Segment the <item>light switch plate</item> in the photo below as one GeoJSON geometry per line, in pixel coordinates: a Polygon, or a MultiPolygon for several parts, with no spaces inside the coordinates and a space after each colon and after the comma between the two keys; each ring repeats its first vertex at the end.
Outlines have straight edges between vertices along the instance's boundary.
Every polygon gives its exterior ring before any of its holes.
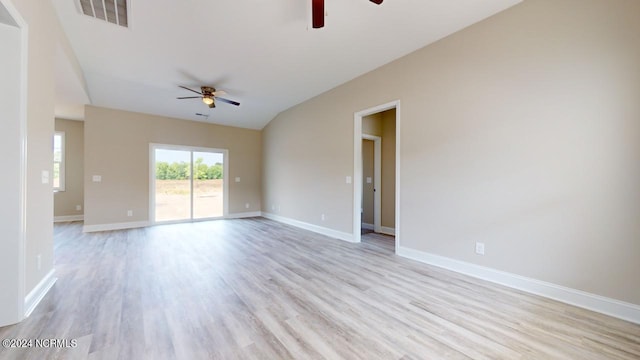
{"type": "Polygon", "coordinates": [[[92,181],[95,182],[101,182],[101,176],[99,175],[93,175],[92,177],[92,181]]]}
{"type": "Polygon", "coordinates": [[[370,177],[366,177],[366,183],[371,184],[372,182],[372,178],[370,177]]]}
{"type": "Polygon", "coordinates": [[[44,169],[41,173],[41,178],[42,184],[48,184],[49,182],[49,171],[45,170],[44,169]]]}
{"type": "Polygon", "coordinates": [[[352,177],[350,176],[346,176],[346,182],[347,184],[351,184],[352,182],[352,177]]]}
{"type": "Polygon", "coordinates": [[[241,180],[241,178],[239,177],[235,177],[235,182],[239,183],[241,180]]]}

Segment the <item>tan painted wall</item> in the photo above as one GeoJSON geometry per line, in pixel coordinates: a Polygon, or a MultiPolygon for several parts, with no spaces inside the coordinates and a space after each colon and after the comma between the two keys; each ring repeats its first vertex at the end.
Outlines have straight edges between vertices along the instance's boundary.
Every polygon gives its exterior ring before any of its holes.
{"type": "Polygon", "coordinates": [[[401,151],[400,246],[461,260],[637,304],[640,304],[640,289],[637,278],[640,273],[640,115],[640,21],[640,0],[528,0],[495,16],[279,114],[264,130],[264,211],[277,203],[280,215],[345,232],[352,233],[353,186],[345,184],[344,177],[353,174],[353,113],[397,99],[401,101],[400,128],[401,151]],[[475,241],[486,242],[486,256],[474,255],[475,241]],[[320,222],[319,210],[330,214],[326,222],[320,222]],[[385,91],[380,93],[378,84],[385,84],[385,91]]]}
{"type": "Polygon", "coordinates": [[[362,143],[363,165],[363,188],[362,204],[363,208],[362,217],[362,223],[374,225],[374,221],[374,166],[374,141],[363,139],[362,143]],[[367,177],[371,178],[371,183],[367,183],[367,177]]]}
{"type": "Polygon", "coordinates": [[[27,189],[26,212],[25,275],[25,290],[27,294],[36,286],[53,267],[53,196],[52,183],[43,184],[41,175],[43,170],[52,174],[52,140],[54,129],[54,68],[56,48],[60,46],[65,49],[71,48],[63,32],[51,2],[32,0],[11,0],[28,25],[27,125],[27,174],[26,185],[27,189]],[[41,269],[37,268],[37,256],[41,255],[41,269]]]}
{"type": "Polygon", "coordinates": [[[392,109],[381,113],[380,121],[382,134],[381,149],[381,218],[381,226],[394,229],[395,227],[395,211],[396,157],[396,110],[392,109]]]}
{"type": "Polygon", "coordinates": [[[65,191],[57,192],[54,193],[54,217],[83,215],[84,203],[84,123],[80,121],[61,119],[55,118],[55,131],[61,131],[65,133],[65,191]],[[81,210],[76,210],[76,205],[81,205],[81,210]]]}
{"type": "Polygon", "coordinates": [[[377,136],[383,136],[382,129],[382,113],[377,113],[375,114],[369,115],[362,118],[362,133],[365,134],[377,136]]]}
{"type": "Polygon", "coordinates": [[[260,155],[261,143],[261,131],[208,124],[96,107],[87,105],[85,113],[85,225],[113,224],[130,222],[147,221],[149,217],[149,143],[155,143],[224,149],[229,149],[229,173],[227,179],[241,178],[241,182],[229,181],[229,214],[260,211],[261,159],[260,155]],[[92,175],[102,175],[102,182],[97,183],[92,182],[92,175]],[[128,209],[133,210],[133,217],[128,217],[126,213],[128,209]],[[245,209],[245,203],[249,203],[250,207],[245,209]]]}
{"type": "MultiPolygon", "coordinates": [[[[369,176],[374,180],[374,141],[363,140],[363,209],[362,222],[368,224],[374,224],[374,200],[375,202],[374,186],[373,181],[370,185],[366,183],[366,177],[369,176]]],[[[363,117],[362,122],[362,133],[367,135],[382,136],[382,117],[381,113],[377,113],[363,117]]]]}

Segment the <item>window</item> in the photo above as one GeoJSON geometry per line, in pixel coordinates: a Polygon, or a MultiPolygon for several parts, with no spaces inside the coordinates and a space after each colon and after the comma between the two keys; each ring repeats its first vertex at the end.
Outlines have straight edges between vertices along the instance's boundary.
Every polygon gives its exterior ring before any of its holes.
{"type": "Polygon", "coordinates": [[[65,132],[55,132],[54,136],[53,147],[53,185],[54,191],[65,191],[65,168],[64,164],[65,158],[65,132]]]}

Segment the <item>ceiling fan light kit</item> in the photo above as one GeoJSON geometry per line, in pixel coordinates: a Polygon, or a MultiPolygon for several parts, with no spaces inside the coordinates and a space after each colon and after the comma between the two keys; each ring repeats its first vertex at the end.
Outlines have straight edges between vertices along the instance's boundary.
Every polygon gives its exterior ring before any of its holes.
{"type": "MultiPolygon", "coordinates": [[[[324,0],[312,0],[312,27],[316,29],[324,27],[324,21],[325,13],[324,0]]],[[[382,4],[384,0],[369,0],[373,3],[380,5],[382,4]]]]}

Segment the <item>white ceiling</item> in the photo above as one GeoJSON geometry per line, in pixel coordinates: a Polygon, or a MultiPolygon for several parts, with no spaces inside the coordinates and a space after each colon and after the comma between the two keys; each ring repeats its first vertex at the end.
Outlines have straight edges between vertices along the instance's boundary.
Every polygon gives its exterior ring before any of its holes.
{"type": "Polygon", "coordinates": [[[325,28],[310,29],[310,0],[131,0],[128,29],[82,15],[76,0],[54,0],[54,5],[84,73],[92,105],[255,129],[261,129],[280,112],[295,105],[518,3],[521,0],[385,0],[380,7],[367,0],[326,0],[325,28]],[[210,85],[227,92],[226,98],[241,102],[240,108],[218,102],[216,108],[211,110],[198,99],[178,100],[174,98],[193,94],[177,86],[182,85],[197,89],[201,85],[210,85]],[[197,116],[197,112],[211,115],[207,119],[197,116]]]}

